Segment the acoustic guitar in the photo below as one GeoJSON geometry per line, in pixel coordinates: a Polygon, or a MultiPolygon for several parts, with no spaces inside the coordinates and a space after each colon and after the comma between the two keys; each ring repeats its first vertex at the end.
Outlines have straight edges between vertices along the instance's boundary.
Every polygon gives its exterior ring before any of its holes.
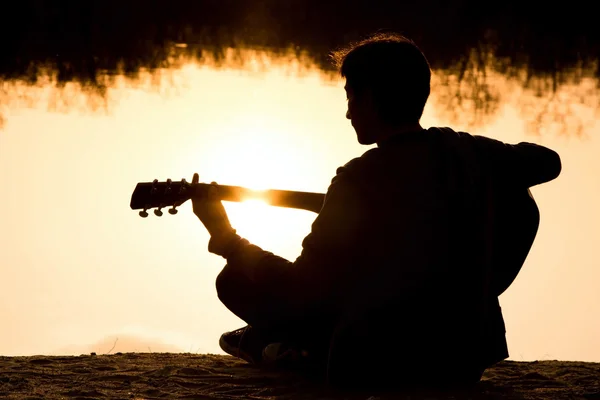
{"type": "MultiPolygon", "coordinates": [[[[510,286],[520,271],[536,236],[539,224],[539,211],[531,193],[528,189],[495,188],[492,195],[494,205],[492,234],[493,238],[493,258],[491,264],[491,292],[499,296],[510,286]]],[[[130,207],[134,210],[140,210],[139,215],[144,218],[149,215],[148,210],[153,209],[156,216],[162,216],[164,208],[170,207],[167,211],[174,216],[177,212],[177,208],[192,197],[205,195],[211,185],[202,183],[192,184],[183,179],[179,181],[169,180],[162,182],[157,181],[138,183],[131,197],[130,207]]],[[[320,193],[283,190],[269,190],[259,191],[237,186],[217,185],[217,195],[220,200],[235,202],[239,202],[251,199],[261,199],[273,206],[301,209],[318,213],[323,205],[325,195],[320,193]]]]}

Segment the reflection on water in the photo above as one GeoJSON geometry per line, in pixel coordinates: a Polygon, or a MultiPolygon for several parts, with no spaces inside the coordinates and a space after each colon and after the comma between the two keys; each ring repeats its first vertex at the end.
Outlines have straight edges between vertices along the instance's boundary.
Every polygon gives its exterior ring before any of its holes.
{"type": "Polygon", "coordinates": [[[7,96],[6,81],[34,85],[49,75],[59,88],[73,81],[89,95],[90,109],[101,107],[107,90],[118,76],[126,76],[131,83],[148,73],[155,76],[165,69],[179,68],[190,61],[199,62],[210,59],[217,64],[232,65],[231,49],[241,50],[237,54],[241,57],[246,49],[267,50],[280,56],[291,53],[296,55],[305,54],[323,71],[331,71],[328,53],[333,49],[381,28],[397,30],[416,40],[428,57],[441,85],[445,85],[440,107],[452,121],[478,125],[496,118],[506,96],[505,88],[496,82],[498,76],[521,88],[530,99],[522,107],[536,132],[555,130],[568,133],[581,131],[579,120],[572,129],[571,122],[551,121],[560,114],[563,121],[571,116],[566,108],[584,105],[597,109],[600,103],[596,94],[600,75],[600,36],[593,13],[582,12],[586,7],[550,8],[545,2],[504,1],[490,9],[478,1],[379,2],[375,8],[370,1],[334,0],[325,3],[317,0],[268,0],[240,2],[235,0],[183,0],[149,4],[138,0],[123,2],[115,0],[88,1],[66,7],[61,2],[48,0],[25,0],[5,6],[0,34],[4,41],[0,57],[0,124],[6,117],[8,103],[16,100],[7,96]],[[578,87],[585,81],[591,81],[592,93],[578,87]],[[565,99],[564,92],[572,89],[576,91],[565,99]]]}
{"type": "MultiPolygon", "coordinates": [[[[494,121],[505,104],[517,102],[522,118],[527,121],[529,132],[539,134],[555,133],[579,136],[593,123],[600,109],[600,96],[597,89],[598,81],[581,68],[561,72],[556,76],[529,76],[524,68],[519,71],[512,68],[508,74],[499,73],[501,61],[488,51],[485,56],[473,50],[469,57],[454,67],[443,70],[434,70],[432,86],[436,96],[431,98],[437,113],[452,124],[460,124],[470,128],[481,127],[494,121]]],[[[120,74],[96,74],[93,82],[75,81],[62,82],[57,71],[51,69],[39,70],[34,84],[19,80],[5,81],[0,90],[0,130],[6,121],[4,114],[11,109],[22,107],[45,106],[49,111],[65,113],[76,112],[109,114],[113,105],[118,103],[118,88],[129,87],[160,94],[165,97],[176,96],[187,84],[178,72],[196,64],[208,68],[243,71],[247,74],[262,74],[282,64],[286,64],[286,70],[299,77],[319,69],[322,83],[332,82],[338,78],[335,71],[322,69],[306,52],[300,53],[292,49],[276,52],[260,50],[227,48],[220,51],[217,57],[210,53],[193,59],[180,54],[170,68],[150,69],[141,68],[134,75],[120,74]]]]}
{"type": "MultiPolygon", "coordinates": [[[[141,68],[133,74],[125,74],[120,70],[115,73],[97,73],[93,82],[75,79],[67,81],[62,80],[58,71],[51,68],[36,69],[35,80],[17,79],[5,81],[0,80],[0,130],[7,121],[6,115],[12,109],[38,107],[45,107],[49,112],[68,113],[92,113],[109,114],[112,107],[120,101],[119,90],[123,88],[133,88],[165,97],[177,96],[188,84],[179,72],[200,64],[205,68],[242,71],[246,74],[262,74],[277,65],[285,64],[287,73],[300,77],[317,68],[313,60],[304,53],[298,53],[291,50],[277,53],[255,50],[230,48],[221,50],[216,58],[212,53],[198,58],[191,58],[181,55],[177,57],[177,62],[173,62],[170,67],[157,69],[141,68]]],[[[325,82],[334,78],[334,73],[330,71],[320,74],[325,82]]]]}
{"type": "Polygon", "coordinates": [[[592,126],[600,110],[599,82],[593,75],[596,66],[587,70],[580,68],[572,68],[549,75],[531,76],[526,69],[505,69],[505,74],[500,73],[502,61],[491,53],[479,54],[474,50],[471,55],[460,64],[450,69],[436,71],[432,79],[436,94],[436,109],[449,121],[474,128],[489,124],[497,118],[501,108],[509,104],[516,104],[531,133],[540,134],[556,133],[566,135],[581,136],[586,129],[592,126]]]}

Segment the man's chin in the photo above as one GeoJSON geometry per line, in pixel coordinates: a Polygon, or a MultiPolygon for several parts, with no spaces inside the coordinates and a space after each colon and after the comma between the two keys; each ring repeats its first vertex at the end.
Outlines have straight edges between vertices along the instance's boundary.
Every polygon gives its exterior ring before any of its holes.
{"type": "Polygon", "coordinates": [[[375,143],[375,141],[374,139],[370,137],[366,137],[359,135],[357,135],[357,139],[360,145],[371,145],[375,143]]]}

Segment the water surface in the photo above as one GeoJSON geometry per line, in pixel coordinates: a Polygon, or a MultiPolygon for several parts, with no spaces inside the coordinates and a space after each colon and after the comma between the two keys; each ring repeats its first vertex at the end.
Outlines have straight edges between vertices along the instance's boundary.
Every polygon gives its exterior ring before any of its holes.
{"type": "MultiPolygon", "coordinates": [[[[203,180],[259,188],[325,191],[337,167],[369,149],[356,143],[355,134],[345,116],[344,84],[327,64],[327,50],[359,34],[313,36],[294,19],[295,31],[283,24],[275,26],[265,9],[235,11],[251,22],[213,13],[211,17],[237,21],[217,35],[207,22],[202,31],[176,22],[173,29],[152,10],[157,20],[156,42],[148,42],[150,25],[132,19],[130,29],[139,28],[134,35],[119,24],[111,36],[103,25],[97,33],[81,34],[78,18],[66,19],[63,30],[50,29],[56,20],[48,10],[30,18],[38,28],[16,30],[0,64],[0,180],[4,189],[0,198],[0,238],[2,245],[0,268],[0,354],[11,355],[123,351],[164,351],[221,352],[217,344],[220,333],[242,326],[217,300],[213,282],[225,261],[207,252],[208,236],[187,203],[176,216],[142,219],[129,209],[129,199],[136,182],[187,178],[197,171],[203,180]],[[259,22],[269,21],[263,36],[246,27],[261,26],[259,22]],[[239,32],[250,32],[241,44],[239,32]]],[[[421,33],[415,25],[405,28],[422,42],[434,69],[433,92],[421,123],[425,126],[448,126],[514,143],[521,141],[537,142],[560,152],[564,170],[557,180],[532,190],[542,214],[539,234],[520,276],[501,298],[512,360],[555,359],[600,361],[598,314],[600,307],[597,243],[600,232],[600,201],[597,47],[591,35],[587,44],[574,39],[565,44],[549,33],[554,54],[540,47],[539,26],[520,18],[514,25],[531,28],[529,34],[506,28],[507,24],[488,20],[471,35],[445,35],[446,41],[421,33]]],[[[315,215],[307,212],[272,208],[256,203],[226,204],[234,227],[249,240],[291,260],[297,256],[315,215]]],[[[73,10],[101,20],[103,3],[89,3],[73,10]]],[[[308,20],[321,18],[309,13],[308,20]]]]}

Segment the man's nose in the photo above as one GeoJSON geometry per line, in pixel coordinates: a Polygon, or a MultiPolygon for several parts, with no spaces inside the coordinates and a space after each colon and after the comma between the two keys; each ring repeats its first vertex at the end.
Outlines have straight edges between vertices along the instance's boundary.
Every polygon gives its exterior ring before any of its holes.
{"type": "Polygon", "coordinates": [[[349,108],[346,113],[346,117],[347,119],[351,119],[351,116],[349,108]]]}

